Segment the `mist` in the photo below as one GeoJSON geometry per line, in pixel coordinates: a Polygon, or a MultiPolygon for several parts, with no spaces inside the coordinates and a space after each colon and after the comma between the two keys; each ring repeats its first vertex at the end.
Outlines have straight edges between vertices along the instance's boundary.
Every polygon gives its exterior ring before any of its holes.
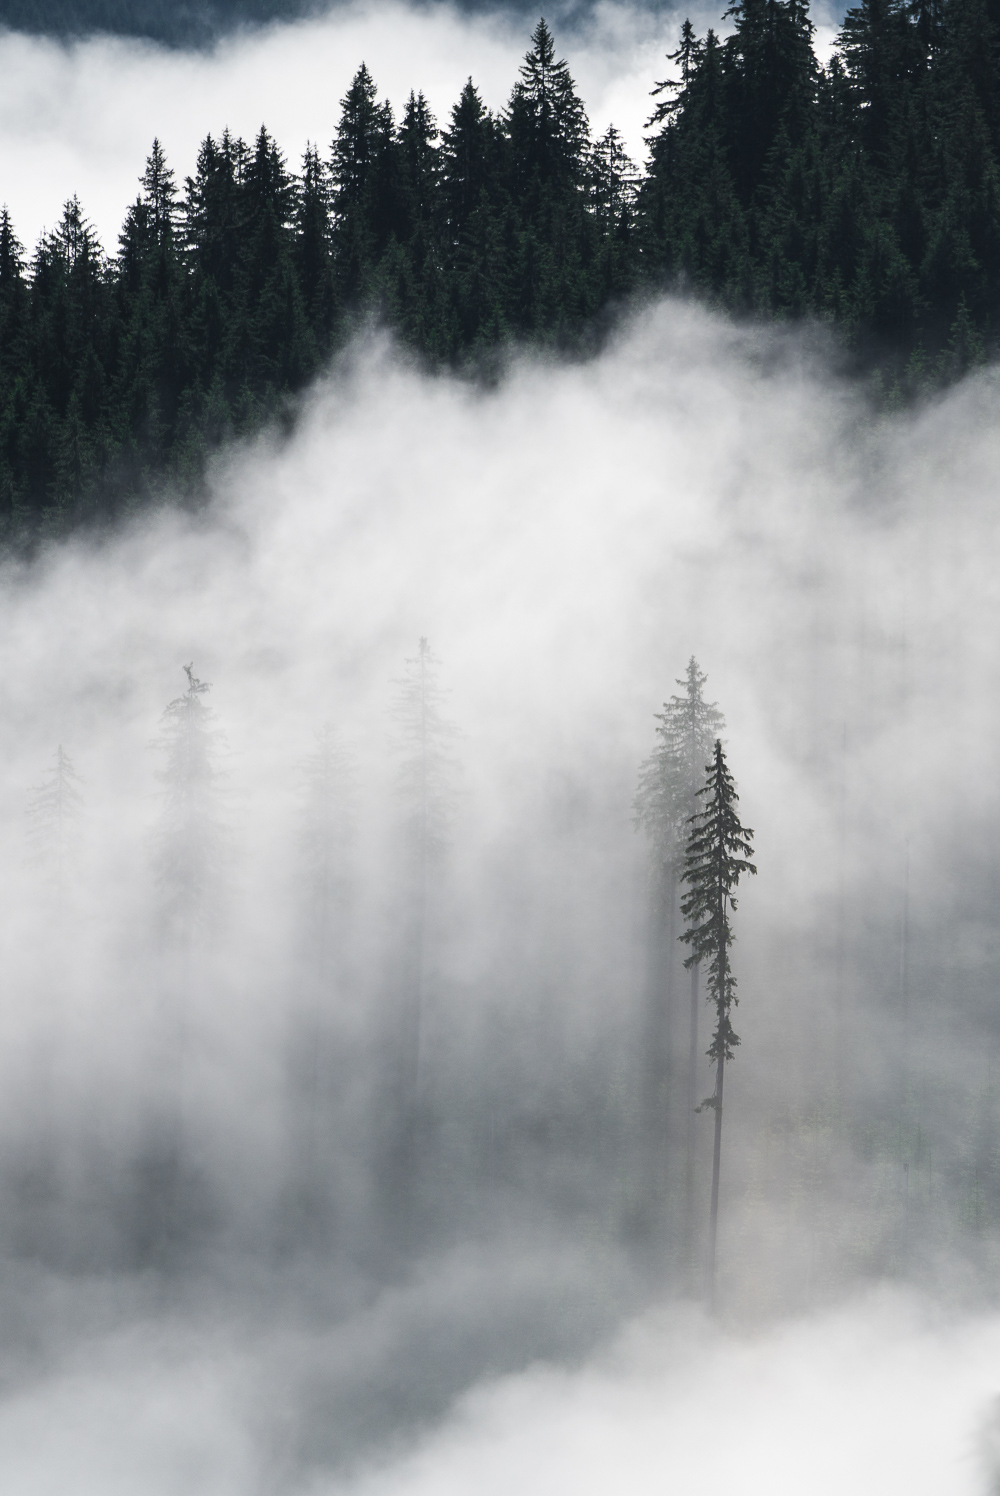
{"type": "Polygon", "coordinates": [[[987,1491],[993,1451],[1000,1195],[996,1142],[997,645],[995,373],[986,371],[919,413],[877,420],[820,339],[740,327],[669,299],[623,326],[599,359],[576,365],[519,357],[492,391],[418,372],[373,331],[308,395],[295,436],[231,449],[215,462],[205,509],[138,515],[111,537],[54,544],[32,563],[7,561],[0,600],[2,972],[0,1027],[0,1305],[3,1333],[0,1470],[9,1491],[446,1491],[476,1484],[587,1490],[621,1477],[640,1491],[669,1475],[690,1490],[797,1489],[819,1443],[840,1441],[809,1478],[815,1488],[987,1491]],[[632,797],[659,711],[692,653],[707,672],[760,868],[736,915],[740,1048],[728,1074],[717,1324],[698,1310],[712,1123],[699,1116],[694,1261],[684,1246],[676,1108],[665,1118],[666,1182],[651,1212],[639,1102],[651,964],[649,847],[632,828],[632,797]],[[422,924],[419,1035],[411,1044],[414,925],[398,703],[423,638],[437,657],[448,803],[422,924]],[[170,704],[185,695],[184,665],[204,684],[211,777],[198,813],[201,884],[171,882],[170,704]],[[78,777],[57,856],[31,817],[61,749],[78,777]],[[713,1461],[705,1409],[729,1387],[732,1433],[713,1461]],[[316,800],[317,751],[337,754],[331,801],[316,800]],[[174,922],[178,887],[199,915],[174,922]],[[321,873],[316,836],[334,849],[321,873]]]}

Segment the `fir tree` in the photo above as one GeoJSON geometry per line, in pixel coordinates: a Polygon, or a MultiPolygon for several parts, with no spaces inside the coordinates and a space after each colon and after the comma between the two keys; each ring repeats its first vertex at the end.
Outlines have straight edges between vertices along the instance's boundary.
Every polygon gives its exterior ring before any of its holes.
{"type": "Polygon", "coordinates": [[[496,127],[470,77],[451,112],[449,127],[441,132],[441,181],[445,214],[451,235],[455,241],[464,231],[472,215],[491,186],[496,189],[496,127]]]}
{"type": "Polygon", "coordinates": [[[162,893],[165,928],[169,934],[186,946],[207,927],[217,891],[223,835],[219,809],[220,772],[217,763],[220,741],[211,710],[203,700],[212,687],[194,674],[192,664],[183,667],[188,689],[168,704],[163,714],[161,735],[156,744],[165,761],[157,776],[162,786],[163,813],[155,865],[157,880],[162,893]]]}
{"type": "Polygon", "coordinates": [[[749,859],[753,853],[753,831],[741,824],[737,811],[738,797],[720,741],[716,741],[704,788],[699,792],[705,804],[692,818],[682,880],[688,887],[680,906],[688,925],[680,938],[692,948],[684,964],[693,969],[703,962],[707,965],[707,996],[715,1010],[715,1027],[707,1055],[715,1066],[715,1089],[703,1105],[712,1109],[715,1117],[710,1214],[707,1285],[710,1305],[714,1302],[725,1066],[740,1042],[731,1022],[731,1009],[737,1004],[736,983],[729,954],[734,939],[729,920],[730,912],[737,909],[735,891],[743,874],[755,875],[757,870],[749,859]]]}
{"type": "Polygon", "coordinates": [[[308,884],[320,984],[326,984],[336,957],[332,946],[344,930],[338,930],[349,896],[350,874],[349,861],[356,834],[356,759],[331,726],[326,724],[317,734],[315,747],[302,766],[302,809],[301,848],[308,884]]]}
{"type": "MultiPolygon", "coordinates": [[[[726,724],[717,704],[704,700],[707,678],[692,655],[683,678],[677,680],[684,693],[672,696],[655,716],[657,744],[641,767],[634,805],[634,825],[649,838],[653,870],[653,975],[646,1018],[643,1081],[643,1135],[654,1159],[648,1172],[654,1188],[662,1190],[666,1145],[665,1126],[669,1077],[673,1068],[674,1022],[674,961],[678,888],[683,871],[687,834],[703,779],[704,765],[717,735],[726,724]]],[[[698,962],[691,965],[688,1047],[685,1088],[684,1165],[686,1255],[690,1255],[694,1209],[694,1118],[697,1090],[698,1042],[698,962]]]]}
{"type": "Polygon", "coordinates": [[[536,26],[505,115],[506,128],[511,144],[511,166],[516,194],[537,201],[541,194],[560,194],[580,187],[583,181],[588,130],[586,114],[565,60],[556,59],[554,39],[543,18],[536,26]]]}
{"type": "Polygon", "coordinates": [[[171,240],[174,235],[178,210],[175,177],[168,165],[159,139],[155,138],[141,178],[142,200],[148,209],[151,228],[156,244],[160,246],[171,240]]]}
{"type": "Polygon", "coordinates": [[[411,936],[405,1047],[411,1106],[418,1102],[422,1056],[429,916],[433,886],[441,869],[455,810],[456,761],[450,750],[457,731],[443,712],[445,693],[439,681],[439,663],[426,638],[420,638],[417,655],[405,659],[406,673],[395,682],[397,694],[393,709],[395,747],[399,760],[397,787],[403,815],[402,829],[407,854],[411,936]]]}
{"type": "Polygon", "coordinates": [[[57,749],[52,768],[44,780],[30,791],[27,808],[27,831],[31,860],[40,870],[60,913],[64,913],[70,890],[78,848],[83,803],[79,777],[68,754],[60,743],[57,749]]]}

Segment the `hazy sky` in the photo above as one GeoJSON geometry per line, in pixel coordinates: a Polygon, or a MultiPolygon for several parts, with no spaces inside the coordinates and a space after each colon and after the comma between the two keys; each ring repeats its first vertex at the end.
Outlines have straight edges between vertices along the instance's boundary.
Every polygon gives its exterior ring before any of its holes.
{"type": "MultiPolygon", "coordinates": [[[[102,39],[70,44],[0,33],[0,66],[6,81],[0,104],[0,201],[8,202],[21,240],[31,247],[43,227],[52,227],[66,198],[76,192],[109,251],[115,248],[126,205],[132,201],[153,136],[159,137],[180,180],[193,169],[199,141],[227,126],[250,139],[265,122],[296,169],[306,141],[318,142],[325,152],[333,136],[342,96],[362,59],[367,63],[381,91],[399,112],[411,88],[423,90],[442,123],[470,74],[492,109],[505,104],[531,31],[523,18],[471,18],[439,4],[417,10],[400,3],[345,6],[322,19],[272,27],[222,41],[208,52],[185,53],[127,40],[102,39]]],[[[665,53],[675,46],[676,15],[625,4],[601,3],[573,36],[556,38],[569,61],[595,131],[616,123],[638,162],[644,158],[643,128],[650,111],[649,90],[663,74],[665,53]]],[[[691,12],[698,25],[719,24],[718,13],[700,3],[691,12]]],[[[827,45],[833,29],[818,12],[820,50],[827,45]]]]}

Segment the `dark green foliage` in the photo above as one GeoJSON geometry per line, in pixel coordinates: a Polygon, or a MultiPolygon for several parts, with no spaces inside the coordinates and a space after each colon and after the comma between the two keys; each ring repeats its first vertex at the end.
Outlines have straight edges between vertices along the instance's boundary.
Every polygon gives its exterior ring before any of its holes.
{"type": "Polygon", "coordinates": [[[167,488],[197,497],[210,451],[225,439],[291,420],[293,397],[373,310],[431,366],[475,367],[514,338],[568,350],[589,348],[601,310],[645,287],[688,288],[736,311],[838,323],[855,355],[875,368],[890,403],[922,394],[985,360],[1000,334],[1000,5],[997,0],[868,0],[848,12],[831,66],[818,68],[804,0],[736,0],[726,40],[684,24],[672,62],[676,81],[656,84],[648,168],[637,172],[613,127],[592,142],[582,100],[543,20],[539,22],[505,110],[493,116],[470,79],[440,132],[422,93],[411,92],[398,123],[363,63],[345,95],[329,157],[310,145],[295,177],[263,125],[252,145],[229,135],[206,137],[181,192],[156,140],[111,258],[104,255],[75,198],[28,258],[6,211],[0,214],[0,539],[29,540],[84,521],[102,521],[167,488]]]}
{"type": "Polygon", "coordinates": [[[743,874],[756,875],[756,867],[749,860],[753,853],[753,831],[741,825],[737,810],[738,798],[721,743],[717,738],[711,763],[706,766],[706,781],[699,793],[706,803],[691,819],[682,882],[688,886],[680,907],[688,926],[680,938],[692,948],[684,964],[695,969],[705,965],[707,996],[715,1009],[715,1026],[707,1055],[715,1066],[715,1089],[698,1110],[708,1107],[714,1111],[714,1136],[707,1274],[709,1305],[714,1304],[716,1247],[719,1204],[725,1068],[740,1041],[732,1026],[731,1011],[736,1002],[736,983],[729,958],[733,939],[728,914],[737,907],[735,891],[743,874]]]}
{"type": "Polygon", "coordinates": [[[1000,334],[1000,42],[990,0],[865,0],[846,14],[833,59],[825,71],[816,67],[806,6],[798,0],[740,0],[729,9],[734,32],[722,43],[710,32],[701,40],[686,22],[672,60],[679,77],[657,86],[649,171],[639,190],[638,223],[644,272],[685,280],[733,310],[813,317],[842,325],[849,345],[900,397],[924,393],[980,360],[1000,334]]]}
{"type": "Polygon", "coordinates": [[[692,816],[682,881],[688,885],[680,906],[688,926],[680,938],[692,949],[684,965],[705,965],[707,994],[716,1007],[716,1026],[707,1056],[714,1062],[728,1062],[740,1040],[732,1028],[730,1013],[736,999],[736,984],[728,956],[733,939],[728,913],[737,907],[735,890],[743,874],[756,874],[756,868],[749,860],[753,852],[753,831],[740,825],[737,809],[738,798],[720,741],[716,740],[712,763],[706,766],[707,780],[700,794],[705,800],[704,808],[692,816]]]}

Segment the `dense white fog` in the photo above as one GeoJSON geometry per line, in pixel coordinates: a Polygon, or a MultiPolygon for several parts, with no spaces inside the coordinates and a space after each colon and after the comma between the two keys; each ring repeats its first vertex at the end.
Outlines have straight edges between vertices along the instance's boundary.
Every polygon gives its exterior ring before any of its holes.
{"type": "MultiPolygon", "coordinates": [[[[517,362],[494,391],[411,373],[378,337],[359,346],[310,397],[294,439],[236,451],[218,462],[206,511],[143,516],[103,542],[72,541],[5,571],[2,603],[4,984],[0,1054],[4,1355],[0,1467],[8,1491],[80,1491],[457,1490],[476,1484],[596,1490],[618,1470],[640,1492],[670,1470],[692,1491],[731,1490],[734,1467],[776,1492],[796,1488],[819,1440],[840,1440],[810,1489],[833,1490],[863,1461],[869,1490],[985,1490],[996,1345],[992,1284],[1000,1218],[995,1099],[997,630],[994,379],[988,372],[914,417],[878,423],[814,350],[786,336],[740,331],[682,303],[662,302],[587,365],[517,362]],[[693,652],[708,672],[761,868],[737,914],[740,1050],[730,1072],[720,1245],[720,1328],[667,1304],[693,1287],[677,1240],[678,1180],[668,1169],[665,1224],[645,1232],[636,1109],[648,960],[647,848],[631,827],[631,800],[658,710],[693,652]],[[455,812],[428,903],[415,1112],[406,1112],[401,997],[410,979],[394,703],[422,635],[440,657],[455,812]],[[181,950],[165,925],[163,708],[184,691],[186,663],[211,687],[217,757],[211,911],[181,950]],[[354,759],[330,928],[317,945],[308,844],[308,763],[325,724],[354,759]],[[81,778],[61,882],[29,837],[25,811],[61,744],[81,778]],[[732,1433],[713,1461],[705,1449],[718,1387],[733,1389],[732,1433]],[[894,1280],[912,1296],[872,1298],[873,1285],[894,1280]]],[[[699,1223],[707,1184],[708,1121],[699,1118],[699,1223]]]]}
{"type": "MultiPolygon", "coordinates": [[[[1000,1011],[998,379],[987,369],[913,413],[877,418],[820,334],[743,329],[679,300],[636,313],[588,363],[515,356],[492,388],[418,372],[374,329],[305,397],[295,434],[222,452],[198,513],[170,507],[0,565],[0,1489],[8,1496],[392,1496],[676,1490],[986,1496],[1000,1487],[1000,1011]],[[694,1212],[685,1210],[682,975],[676,955],[669,1099],[654,1125],[644,1098],[651,1007],[663,994],[648,843],[632,826],[637,777],[662,707],[693,654],[707,673],[759,869],[735,915],[739,1050],[727,1073],[717,1318],[701,1307],[712,1121],[696,1116],[694,1212]],[[440,691],[439,845],[416,898],[404,702],[426,639],[440,691]],[[184,666],[208,689],[194,832],[177,835],[176,703],[189,688],[184,666]]],[[[342,92],[362,57],[394,104],[420,86],[443,117],[471,71],[491,106],[502,105],[526,43],[521,22],[377,5],[229,40],[198,56],[103,39],[71,45],[1,36],[0,188],[27,243],[75,190],[110,246],[154,133],[182,175],[206,130],[270,128],[292,160],[307,138],[330,141],[342,92]]],[[[597,127],[615,120],[635,146],[677,17],[601,5],[558,39],[597,127]]]]}

